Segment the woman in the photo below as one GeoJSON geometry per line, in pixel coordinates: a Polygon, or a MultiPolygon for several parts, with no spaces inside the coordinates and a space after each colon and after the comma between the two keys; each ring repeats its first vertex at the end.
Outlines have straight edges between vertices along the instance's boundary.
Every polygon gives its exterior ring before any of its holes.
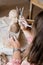
{"type": "MultiPolygon", "coordinates": [[[[7,63],[7,65],[43,65],[43,12],[39,13],[35,19],[35,21],[33,25],[33,28],[32,29],[33,31],[32,31],[32,36],[31,36],[31,34],[28,35],[30,39],[31,38],[31,42],[32,44],[30,44],[30,49],[28,50],[30,52],[28,53],[28,58],[27,61],[25,60],[25,61],[22,61],[22,59],[21,59],[20,45],[16,38],[15,38],[15,41],[13,40],[13,38],[10,39],[10,41],[13,47],[16,49],[14,50],[13,59],[9,63],[7,63]],[[33,38],[35,39],[33,40],[33,38]],[[32,36],[34,36],[32,37],[32,36]],[[34,41],[32,42],[32,41],[34,41]],[[30,36],[29,35],[30,35],[30,36]],[[21,61],[22,61],[22,62],[21,61]]],[[[22,30],[24,31],[24,27],[20,25],[22,30]]],[[[26,21],[23,19],[21,21],[26,21]]],[[[28,37],[27,37],[28,40],[28,37]]],[[[29,32],[27,31],[27,32],[29,32]]],[[[26,28],[27,28],[27,27],[26,28]]]]}

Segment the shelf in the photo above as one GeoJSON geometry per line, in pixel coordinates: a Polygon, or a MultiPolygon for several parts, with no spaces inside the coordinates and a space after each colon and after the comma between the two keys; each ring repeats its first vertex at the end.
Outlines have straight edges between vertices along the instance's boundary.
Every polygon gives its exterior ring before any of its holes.
{"type": "Polygon", "coordinates": [[[31,3],[36,6],[42,9],[43,9],[43,3],[41,3],[37,0],[31,0],[31,3]]]}
{"type": "Polygon", "coordinates": [[[32,19],[33,11],[33,5],[34,5],[42,9],[43,9],[43,1],[42,3],[37,0],[30,0],[30,8],[29,19],[32,19]]]}

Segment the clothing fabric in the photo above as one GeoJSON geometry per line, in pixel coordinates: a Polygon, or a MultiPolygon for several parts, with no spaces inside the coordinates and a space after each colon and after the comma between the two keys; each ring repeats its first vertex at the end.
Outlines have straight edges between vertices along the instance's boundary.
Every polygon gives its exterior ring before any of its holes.
{"type": "Polygon", "coordinates": [[[27,60],[24,60],[21,64],[21,61],[17,59],[13,59],[9,61],[6,65],[30,65],[29,61],[28,63],[27,60]]]}

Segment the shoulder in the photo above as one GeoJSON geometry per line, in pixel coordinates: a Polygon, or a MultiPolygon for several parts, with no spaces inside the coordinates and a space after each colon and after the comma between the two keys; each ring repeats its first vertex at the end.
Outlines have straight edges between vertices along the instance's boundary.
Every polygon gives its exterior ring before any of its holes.
{"type": "Polygon", "coordinates": [[[26,59],[20,64],[23,65],[36,65],[34,64],[30,64],[26,59]]]}
{"type": "Polygon", "coordinates": [[[26,60],[25,60],[20,64],[23,65],[30,65],[30,63],[26,60]]]}

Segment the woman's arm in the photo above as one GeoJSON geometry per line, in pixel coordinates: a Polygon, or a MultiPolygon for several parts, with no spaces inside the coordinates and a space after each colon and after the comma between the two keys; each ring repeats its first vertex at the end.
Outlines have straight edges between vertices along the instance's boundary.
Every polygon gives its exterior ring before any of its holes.
{"type": "Polygon", "coordinates": [[[14,51],[12,58],[7,64],[8,65],[21,65],[21,54],[19,50],[18,49],[20,49],[20,45],[18,41],[19,40],[14,39],[16,40],[14,42],[13,38],[9,38],[11,39],[9,40],[11,45],[12,45],[14,49],[17,49],[17,50],[14,51]]]}

